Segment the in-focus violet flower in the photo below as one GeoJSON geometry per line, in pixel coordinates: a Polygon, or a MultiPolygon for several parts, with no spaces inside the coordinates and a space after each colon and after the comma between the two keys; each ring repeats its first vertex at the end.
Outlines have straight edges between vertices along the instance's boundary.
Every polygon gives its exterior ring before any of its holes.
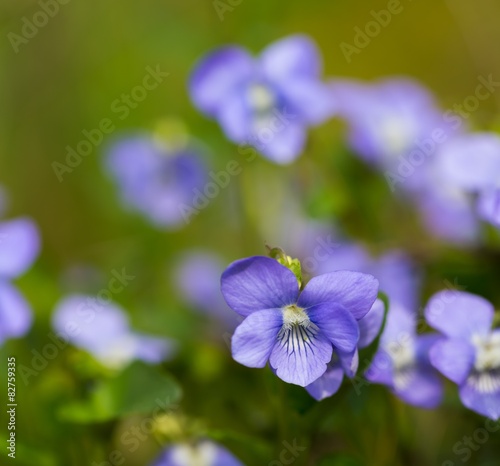
{"type": "Polygon", "coordinates": [[[168,447],[151,466],[240,466],[244,465],[225,448],[209,440],[204,440],[196,444],[181,443],[168,447]]]}
{"type": "Polygon", "coordinates": [[[120,140],[112,146],[108,155],[107,166],[110,172],[118,183],[122,200],[125,204],[142,213],[155,225],[173,229],[180,227],[189,220],[193,210],[193,203],[197,193],[202,192],[207,179],[207,170],[198,152],[194,148],[186,147],[175,150],[149,136],[137,136],[120,140]]]}
{"type": "Polygon", "coordinates": [[[500,136],[492,133],[474,133],[454,139],[444,147],[440,154],[439,161],[442,176],[459,188],[470,193],[478,194],[477,207],[477,212],[482,219],[500,228],[500,136]]]}
{"type": "Polygon", "coordinates": [[[154,337],[137,333],[131,330],[127,316],[122,308],[112,303],[100,303],[95,297],[76,294],[63,298],[57,305],[52,318],[53,328],[59,333],[61,337],[78,347],[87,351],[103,364],[112,368],[119,368],[136,359],[152,363],[158,363],[168,358],[173,353],[174,343],[164,338],[154,337]]]}
{"type": "Polygon", "coordinates": [[[264,156],[277,163],[286,164],[296,159],[302,151],[306,140],[306,127],[319,124],[333,113],[333,101],[324,84],[320,81],[322,64],[316,45],[307,36],[295,35],[276,42],[267,47],[258,58],[252,57],[247,50],[236,46],[227,46],[213,52],[199,62],[193,73],[189,84],[191,96],[196,106],[204,113],[218,120],[228,138],[235,142],[255,146],[264,156]]]}
{"type": "Polygon", "coordinates": [[[333,349],[348,353],[355,350],[359,337],[358,321],[367,314],[377,297],[378,283],[374,277],[366,274],[344,271],[329,273],[312,278],[302,291],[293,272],[272,258],[256,256],[233,262],[223,274],[221,281],[223,295],[230,307],[245,318],[236,330],[232,339],[232,354],[236,361],[249,367],[264,367],[268,361],[275,372],[283,381],[306,387],[324,374],[332,357],[333,349]]]}
{"type": "Polygon", "coordinates": [[[32,321],[32,311],[27,301],[11,282],[28,270],[38,255],[40,248],[40,239],[38,229],[32,220],[27,218],[18,218],[0,223],[0,345],[8,338],[15,338],[24,335],[30,328],[32,321]]]}
{"type": "Polygon", "coordinates": [[[431,362],[440,372],[459,386],[459,393],[463,404],[470,409],[497,421],[500,417],[500,330],[492,329],[494,314],[494,308],[488,301],[481,297],[466,292],[452,291],[448,290],[436,293],[429,302],[425,310],[426,319],[430,325],[443,334],[446,338],[439,341],[431,348],[430,355],[431,362]]]}
{"type": "Polygon", "coordinates": [[[432,334],[416,335],[416,314],[401,306],[397,303],[392,303],[387,316],[386,325],[380,339],[380,347],[373,359],[372,363],[365,373],[367,380],[390,387],[394,394],[409,404],[425,408],[433,408],[439,405],[442,399],[443,391],[442,382],[429,360],[429,349],[440,337],[432,334]]]}
{"type": "Polygon", "coordinates": [[[215,317],[229,328],[233,330],[242,319],[229,308],[225,301],[220,288],[220,277],[224,270],[223,260],[215,254],[204,251],[192,251],[182,256],[175,270],[175,280],[182,296],[187,302],[195,308],[215,317]]]}

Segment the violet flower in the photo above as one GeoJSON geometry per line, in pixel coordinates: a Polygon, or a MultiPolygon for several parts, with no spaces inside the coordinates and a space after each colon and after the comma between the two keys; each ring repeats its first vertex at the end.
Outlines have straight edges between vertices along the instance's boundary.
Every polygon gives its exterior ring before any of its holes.
{"type": "Polygon", "coordinates": [[[442,399],[443,391],[442,383],[429,360],[429,349],[440,337],[432,334],[416,335],[416,314],[401,306],[397,302],[390,305],[385,327],[380,340],[380,347],[373,359],[372,363],[365,373],[365,377],[371,382],[388,386],[394,394],[409,404],[425,408],[433,408],[439,405],[442,399]]]}
{"type": "Polygon", "coordinates": [[[430,355],[431,362],[440,372],[459,386],[459,392],[462,403],[471,410],[495,420],[500,419],[500,330],[492,329],[494,314],[494,308],[488,301],[481,297],[469,293],[449,290],[436,293],[429,302],[425,310],[426,319],[430,325],[443,334],[446,338],[439,341],[431,348],[430,355]]]}
{"type": "Polygon", "coordinates": [[[104,365],[113,368],[120,368],[135,360],[140,360],[152,363],[158,363],[171,356],[175,345],[167,339],[140,334],[131,330],[127,316],[122,308],[112,303],[104,303],[91,296],[75,294],[63,298],[57,305],[52,318],[53,327],[63,339],[88,352],[104,365]]]}
{"type": "Polygon", "coordinates": [[[11,282],[29,269],[39,253],[40,247],[40,241],[38,229],[32,220],[27,218],[18,218],[0,223],[0,346],[7,338],[16,338],[23,335],[29,330],[33,318],[30,306],[23,296],[11,282]]]}
{"type": "Polygon", "coordinates": [[[143,214],[155,225],[172,229],[178,228],[187,222],[192,214],[193,203],[197,193],[202,193],[207,179],[207,170],[200,156],[195,150],[188,147],[172,150],[150,136],[137,136],[121,140],[112,146],[108,155],[107,168],[113,176],[119,187],[121,197],[124,204],[143,214]]]}
{"type": "Polygon", "coordinates": [[[151,466],[192,466],[196,465],[203,466],[243,466],[243,464],[226,449],[212,441],[204,440],[196,444],[186,443],[181,443],[173,445],[164,450],[158,458],[153,462],[151,466]]]}
{"type": "Polygon", "coordinates": [[[232,339],[232,352],[234,360],[248,367],[264,367],[268,361],[278,377],[287,382],[306,387],[324,374],[331,359],[334,349],[344,352],[354,352],[359,338],[358,321],[366,315],[375,301],[378,290],[378,282],[370,275],[346,271],[329,273],[312,278],[301,292],[296,276],[290,270],[271,258],[257,256],[240,260],[231,264],[221,276],[222,292],[229,306],[245,319],[236,330],[232,339]]]}
{"type": "Polygon", "coordinates": [[[218,121],[229,139],[242,145],[252,145],[270,160],[282,164],[290,163],[300,155],[306,142],[306,127],[321,123],[333,113],[332,99],[320,79],[322,64],[316,45],[307,36],[295,35],[278,41],[267,47],[258,58],[253,58],[246,49],[235,46],[227,46],[214,51],[198,63],[191,77],[189,86],[192,99],[199,110],[218,121]]]}
{"type": "Polygon", "coordinates": [[[224,266],[222,260],[215,254],[204,251],[192,251],[182,256],[177,265],[175,272],[175,280],[179,291],[184,300],[196,309],[202,311],[211,316],[215,317],[227,327],[233,329],[243,320],[231,310],[226,303],[220,289],[220,277],[224,270],[224,266]]]}
{"type": "Polygon", "coordinates": [[[458,188],[470,193],[478,195],[477,212],[482,219],[500,228],[500,136],[492,133],[475,133],[454,139],[444,147],[440,154],[439,160],[442,176],[446,178],[458,188]]]}

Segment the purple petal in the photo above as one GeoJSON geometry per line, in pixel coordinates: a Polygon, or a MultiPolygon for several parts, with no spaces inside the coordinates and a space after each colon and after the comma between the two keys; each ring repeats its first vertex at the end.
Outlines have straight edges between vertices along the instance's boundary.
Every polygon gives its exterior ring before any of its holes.
{"type": "Polygon", "coordinates": [[[315,381],[305,387],[309,394],[318,401],[320,401],[335,394],[341,386],[344,374],[344,372],[340,366],[338,364],[329,366],[325,373],[315,381]]]}
{"type": "Polygon", "coordinates": [[[244,143],[248,141],[251,131],[251,113],[243,93],[235,91],[219,104],[219,108],[217,114],[217,118],[227,137],[232,141],[244,143]]]}
{"type": "Polygon", "coordinates": [[[136,345],[135,358],[144,361],[152,363],[159,363],[171,357],[175,349],[175,346],[173,342],[164,338],[155,337],[148,335],[133,333],[136,341],[136,345]]]}
{"type": "Polygon", "coordinates": [[[429,324],[433,327],[449,337],[465,338],[468,339],[474,334],[485,335],[489,333],[493,320],[494,308],[488,301],[481,297],[465,292],[453,290],[447,290],[436,293],[429,301],[425,310],[425,315],[429,324]]]}
{"type": "Polygon", "coordinates": [[[14,278],[24,273],[31,265],[39,254],[40,244],[40,240],[38,230],[35,224],[31,219],[25,218],[18,218],[0,223],[0,277],[7,278],[14,278]]]}
{"type": "Polygon", "coordinates": [[[280,83],[279,89],[285,101],[290,104],[294,113],[296,112],[301,119],[311,125],[317,125],[334,115],[336,108],[335,102],[327,87],[322,83],[315,79],[289,79],[280,83]]]}
{"type": "Polygon", "coordinates": [[[263,69],[265,76],[272,81],[282,81],[292,77],[302,77],[315,78],[320,76],[322,66],[321,59],[316,45],[308,36],[302,35],[293,35],[273,43],[262,52],[260,59],[260,63],[263,69]]]}
{"type": "Polygon", "coordinates": [[[365,316],[375,301],[378,291],[378,282],[373,276],[356,272],[339,271],[325,274],[312,278],[306,286],[299,298],[298,303],[300,307],[309,307],[326,302],[339,304],[349,311],[358,320],[365,316]]]}
{"type": "Polygon", "coordinates": [[[357,371],[359,366],[359,354],[357,348],[350,352],[344,352],[336,350],[337,352],[341,366],[348,378],[353,378],[357,371]]]}
{"type": "Polygon", "coordinates": [[[318,326],[320,330],[331,342],[339,350],[345,352],[352,352],[356,347],[357,342],[359,338],[359,328],[357,322],[349,311],[339,304],[332,302],[326,302],[307,309],[307,313],[311,321],[318,326]]]}
{"type": "Polygon", "coordinates": [[[479,375],[473,375],[469,377],[465,384],[461,386],[459,391],[462,402],[466,407],[478,413],[496,421],[500,418],[500,376],[497,374],[484,373],[479,375]]]}
{"type": "Polygon", "coordinates": [[[468,376],[474,364],[475,358],[475,351],[471,344],[461,339],[445,339],[437,342],[431,349],[429,354],[432,365],[448,378],[457,384],[462,384],[468,376]]]}
{"type": "Polygon", "coordinates": [[[222,273],[221,284],[222,292],[227,303],[233,310],[241,315],[246,316],[255,311],[275,308],[279,308],[296,303],[299,291],[298,282],[294,274],[288,269],[280,264],[276,260],[262,256],[255,256],[234,262],[222,273]]]}
{"type": "Polygon", "coordinates": [[[25,299],[14,286],[4,281],[0,281],[0,346],[7,338],[14,338],[22,336],[29,330],[32,322],[32,312],[29,305],[25,299]]]}
{"type": "Polygon", "coordinates": [[[415,309],[418,305],[418,299],[420,284],[420,278],[411,259],[405,253],[393,250],[387,253],[376,260],[370,273],[376,277],[379,281],[380,290],[388,295],[390,303],[397,302],[409,309],[415,309]]]}
{"type": "Polygon", "coordinates": [[[366,370],[365,375],[366,379],[373,383],[376,383],[385,385],[392,386],[394,377],[394,368],[393,361],[389,354],[384,350],[380,349],[375,355],[368,369],[366,370]]]}
{"type": "Polygon", "coordinates": [[[437,407],[441,403],[443,395],[443,386],[441,381],[437,375],[431,370],[417,366],[404,375],[404,381],[401,385],[395,384],[394,393],[400,398],[409,404],[420,407],[430,409],[437,407]]]}
{"type": "Polygon", "coordinates": [[[278,334],[283,324],[283,319],[281,309],[269,309],[252,313],[237,327],[232,338],[232,356],[238,362],[248,367],[253,367],[260,368],[265,366],[277,341],[278,334]]]}
{"type": "Polygon", "coordinates": [[[386,324],[381,339],[381,343],[385,346],[392,343],[402,343],[406,340],[413,338],[415,334],[416,318],[416,313],[409,311],[398,303],[396,302],[391,305],[386,320],[386,324]]]}
{"type": "Polygon", "coordinates": [[[221,105],[230,94],[252,76],[255,67],[253,59],[246,50],[236,47],[225,47],[214,52],[201,60],[196,66],[191,76],[189,85],[191,97],[194,103],[200,110],[209,115],[214,116],[219,110],[221,105]]]}
{"type": "Polygon", "coordinates": [[[377,299],[367,314],[361,319],[358,322],[360,334],[358,344],[358,348],[364,348],[370,345],[375,339],[379,333],[383,322],[385,309],[383,301],[379,299],[377,299]]]}
{"type": "Polygon", "coordinates": [[[129,326],[127,317],[122,309],[112,304],[100,303],[94,296],[80,295],[71,295],[58,302],[52,318],[52,323],[55,330],[75,345],[94,354],[106,352],[110,345],[129,336],[129,326]]]}
{"type": "Polygon", "coordinates": [[[275,345],[270,357],[271,368],[275,369],[277,376],[286,382],[305,387],[313,382],[326,372],[327,364],[331,360],[333,351],[331,343],[320,331],[314,335],[309,334],[307,340],[303,340],[297,333],[299,327],[293,327],[288,338],[283,338],[279,343],[275,345]]]}
{"type": "Polygon", "coordinates": [[[441,170],[449,180],[461,187],[470,190],[480,190],[491,186],[498,181],[498,174],[500,171],[500,137],[492,133],[478,133],[461,136],[453,139],[443,147],[439,154],[439,161],[441,170]]]}
{"type": "Polygon", "coordinates": [[[257,149],[264,155],[275,163],[282,164],[287,164],[292,162],[302,153],[306,138],[306,131],[303,126],[295,122],[285,122],[283,126],[277,131],[272,133],[272,137],[270,139],[259,137],[262,142],[256,145],[257,149]]]}
{"type": "Polygon", "coordinates": [[[484,220],[489,222],[495,226],[500,228],[500,189],[496,188],[492,189],[489,189],[481,192],[478,199],[477,206],[477,210],[480,217],[484,220]]]}

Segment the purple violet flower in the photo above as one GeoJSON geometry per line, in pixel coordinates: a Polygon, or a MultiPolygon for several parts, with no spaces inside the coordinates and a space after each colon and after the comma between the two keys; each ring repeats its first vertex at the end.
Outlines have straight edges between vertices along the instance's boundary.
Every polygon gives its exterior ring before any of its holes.
{"type": "Polygon", "coordinates": [[[429,359],[429,349],[440,337],[432,334],[416,335],[416,313],[411,312],[397,303],[392,303],[390,306],[385,327],[380,340],[380,347],[373,359],[372,363],[365,373],[365,377],[371,382],[385,385],[391,388],[394,394],[409,404],[425,408],[433,408],[439,405],[442,399],[443,391],[442,383],[435,370],[431,365],[429,359]]]}
{"type": "Polygon", "coordinates": [[[223,295],[230,307],[245,318],[236,330],[232,339],[232,352],[234,360],[248,367],[263,368],[268,361],[278,377],[287,382],[306,387],[324,374],[331,359],[334,349],[347,353],[355,350],[359,337],[358,321],[366,315],[375,301],[378,290],[378,281],[370,275],[346,271],[329,273],[312,278],[301,292],[294,273],[272,258],[256,256],[234,262],[223,273],[221,281],[223,295]]]}
{"type": "Polygon", "coordinates": [[[171,356],[174,348],[174,343],[165,338],[154,337],[134,332],[130,328],[127,316],[122,308],[112,303],[101,303],[96,297],[75,294],[63,298],[57,305],[52,318],[52,325],[62,338],[76,346],[87,351],[103,364],[112,368],[119,368],[136,359],[152,363],[158,363],[171,356]]]}
{"type": "Polygon", "coordinates": [[[191,466],[195,465],[206,466],[242,466],[244,465],[225,448],[209,440],[204,440],[196,444],[181,443],[173,445],[164,450],[161,454],[151,466],[191,466]]]}
{"type": "Polygon", "coordinates": [[[38,229],[32,220],[27,218],[18,218],[0,223],[0,346],[7,338],[14,338],[22,336],[29,330],[33,318],[30,306],[23,296],[10,281],[26,272],[38,256],[40,248],[40,239],[38,229]]]}
{"type": "Polygon", "coordinates": [[[434,130],[447,127],[431,93],[418,83],[409,79],[393,78],[382,80],[373,84],[354,81],[338,80],[330,82],[330,89],[335,99],[339,104],[339,115],[348,122],[350,127],[349,142],[354,151],[370,163],[383,168],[393,168],[413,150],[419,149],[419,145],[432,136],[434,130]]]}
{"type": "Polygon", "coordinates": [[[434,367],[459,386],[459,392],[462,403],[471,410],[495,420],[500,419],[500,330],[492,329],[494,310],[493,305],[483,298],[466,292],[452,291],[448,290],[436,293],[430,300],[425,310],[426,319],[430,325],[447,337],[433,345],[430,351],[430,360],[434,367]]]}
{"type": "Polygon", "coordinates": [[[177,287],[185,300],[195,308],[215,317],[232,330],[241,322],[242,318],[234,313],[227,305],[221,292],[220,285],[220,277],[224,270],[224,266],[222,260],[216,255],[210,252],[198,251],[192,251],[183,255],[176,268],[175,279],[177,283],[177,287]]]}
{"type": "Polygon", "coordinates": [[[255,146],[264,156],[277,163],[284,164],[292,162],[299,156],[305,146],[307,126],[320,124],[333,113],[333,101],[324,84],[320,81],[322,64],[316,45],[307,36],[295,35],[276,42],[267,47],[258,58],[252,57],[248,51],[236,46],[223,47],[213,52],[199,62],[192,74],[189,86],[192,99],[199,110],[218,121],[228,138],[234,142],[255,146]]]}
{"type": "Polygon", "coordinates": [[[500,136],[493,133],[476,133],[463,136],[450,141],[443,149],[439,155],[439,166],[443,177],[460,189],[470,193],[478,194],[477,212],[482,219],[500,228],[500,136]]]}
{"type": "Polygon", "coordinates": [[[141,212],[155,225],[172,229],[178,228],[187,222],[192,213],[193,205],[193,200],[198,192],[202,192],[207,179],[207,170],[199,154],[193,149],[187,147],[177,150],[173,150],[148,136],[137,136],[121,140],[111,147],[107,161],[107,167],[119,185],[122,201],[133,209],[141,212]]]}

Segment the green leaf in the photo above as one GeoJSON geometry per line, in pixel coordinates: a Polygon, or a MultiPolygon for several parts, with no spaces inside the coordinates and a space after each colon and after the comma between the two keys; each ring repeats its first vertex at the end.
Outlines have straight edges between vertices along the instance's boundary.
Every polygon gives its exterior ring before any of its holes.
{"type": "Polygon", "coordinates": [[[175,380],[170,376],[161,372],[158,368],[149,366],[141,362],[134,362],[118,375],[110,379],[101,381],[90,394],[88,400],[67,404],[60,409],[59,414],[62,420],[78,423],[85,423],[102,422],[134,414],[146,414],[156,410],[165,410],[180,399],[181,389],[175,380]]]}

